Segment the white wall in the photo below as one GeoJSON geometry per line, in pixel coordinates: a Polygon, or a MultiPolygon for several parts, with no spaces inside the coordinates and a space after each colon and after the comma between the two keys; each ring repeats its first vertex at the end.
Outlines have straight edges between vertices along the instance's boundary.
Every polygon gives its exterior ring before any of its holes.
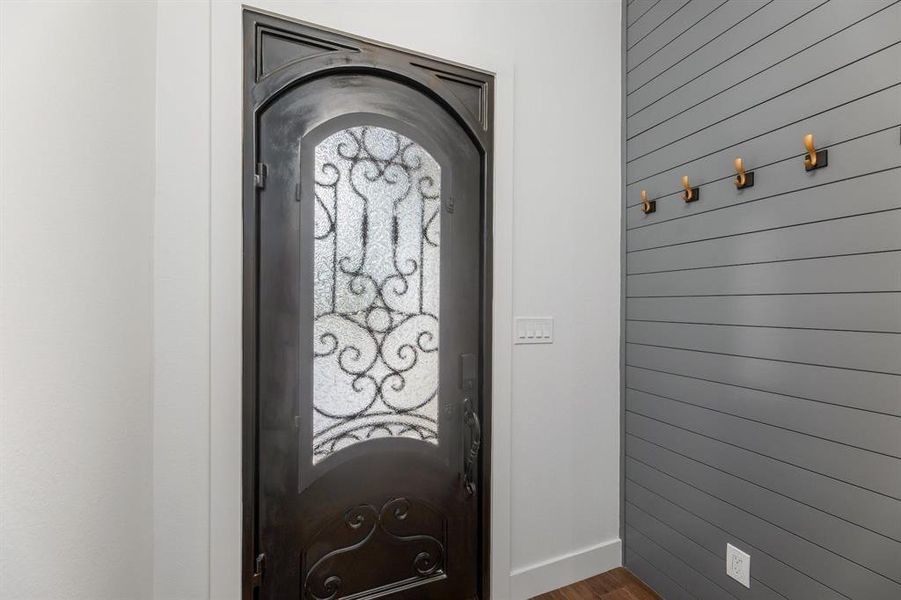
{"type": "MultiPolygon", "coordinates": [[[[620,2],[259,2],[257,6],[293,17],[498,72],[496,243],[495,447],[493,584],[496,598],[522,598],[619,565],[619,350],[620,2]],[[509,320],[515,314],[555,316],[557,342],[552,346],[512,347],[509,320]]],[[[176,568],[183,559],[198,567],[208,558],[156,554],[157,590],[184,597],[206,597],[235,599],[240,581],[240,257],[241,31],[239,1],[213,2],[207,24],[200,9],[182,9],[190,26],[160,10],[160,45],[173,44],[167,61],[161,48],[159,77],[161,91],[169,80],[189,84],[181,96],[188,114],[210,119],[209,173],[203,171],[204,149],[193,143],[193,127],[160,92],[160,161],[180,156],[198,161],[195,168],[160,173],[161,189],[168,177],[193,191],[180,194],[190,204],[189,225],[171,221],[169,209],[158,211],[158,236],[189,252],[188,258],[157,246],[157,423],[178,423],[180,430],[156,434],[156,504],[187,489],[191,504],[174,507],[180,515],[167,520],[158,511],[155,530],[158,548],[175,537],[195,548],[209,541],[209,571],[176,568]],[[190,73],[174,59],[179,51],[209,58],[209,71],[192,58],[190,73]],[[172,347],[185,362],[162,370],[159,363],[172,347]],[[201,348],[207,317],[209,322],[210,352],[201,348]],[[190,296],[189,306],[177,305],[178,289],[190,296]],[[208,390],[191,372],[210,374],[208,390]],[[188,519],[199,519],[186,533],[177,524],[188,519]],[[180,347],[179,330],[193,341],[180,347]],[[208,260],[209,280],[198,276],[208,260]],[[177,396],[159,397],[165,385],[177,396]],[[163,468],[160,459],[182,457],[163,468]],[[201,447],[208,434],[210,454],[201,447]],[[175,314],[178,326],[164,324],[175,314]],[[208,293],[209,313],[201,306],[208,293]],[[170,295],[167,309],[160,301],[170,295]],[[208,242],[209,256],[200,250],[208,242]]]]}
{"type": "Polygon", "coordinates": [[[550,346],[515,346],[513,358],[512,597],[525,598],[554,584],[574,581],[619,564],[619,426],[620,232],[620,10],[618,2],[565,4],[550,2],[517,11],[524,23],[504,23],[503,9],[497,8],[496,28],[509,30],[510,59],[516,63],[514,282],[514,315],[555,317],[555,343],[550,346]]]}
{"type": "Polygon", "coordinates": [[[2,375],[0,385],[0,597],[11,599],[138,599],[151,597],[152,542],[151,427],[152,212],[154,187],[155,4],[146,3],[1,2],[0,7],[0,165],[0,258],[2,375]]]}
{"type": "Polygon", "coordinates": [[[210,460],[209,329],[209,208],[209,8],[204,2],[161,2],[158,7],[157,164],[157,190],[155,206],[154,273],[154,436],[153,455],[154,477],[154,597],[162,600],[207,598],[209,593],[209,464],[210,460]]]}

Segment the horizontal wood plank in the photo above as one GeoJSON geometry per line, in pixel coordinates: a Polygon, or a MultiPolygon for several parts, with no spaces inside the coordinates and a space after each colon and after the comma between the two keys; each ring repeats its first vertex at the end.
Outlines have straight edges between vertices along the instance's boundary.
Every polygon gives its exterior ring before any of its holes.
{"type": "Polygon", "coordinates": [[[899,396],[901,377],[887,374],[843,370],[824,367],[771,361],[763,359],[749,358],[632,344],[626,344],[626,364],[722,383],[786,395],[890,415],[901,415],[899,396]],[[859,392],[866,389],[865,395],[859,392]]]}
{"type": "Polygon", "coordinates": [[[629,55],[633,62],[628,66],[627,83],[631,90],[647,82],[700,51],[708,44],[727,34],[756,12],[765,8],[770,0],[750,0],[741,2],[728,1],[724,3],[712,5],[712,10],[689,31],[687,35],[681,35],[673,39],[666,45],[658,49],[652,54],[640,60],[629,55]]]}
{"type": "Polygon", "coordinates": [[[901,333],[901,293],[791,295],[675,298],[632,298],[627,301],[626,319],[637,320],[755,326],[901,333]]]}
{"type": "Polygon", "coordinates": [[[704,27],[705,17],[721,8],[726,4],[728,0],[692,0],[668,19],[640,42],[636,43],[629,51],[627,55],[630,67],[667,48],[675,41],[691,37],[695,32],[704,27]]]}
{"type": "Polygon", "coordinates": [[[676,557],[683,557],[686,562],[712,582],[731,593],[737,600],[785,600],[782,596],[755,577],[751,577],[752,583],[750,589],[740,586],[725,574],[725,552],[715,553],[632,504],[626,504],[626,524],[631,530],[627,530],[627,535],[631,537],[632,529],[676,557]]]}
{"type": "Polygon", "coordinates": [[[805,88],[821,78],[850,78],[865,65],[858,62],[901,40],[901,32],[893,24],[901,23],[901,2],[821,42],[813,49],[793,55],[768,69],[678,113],[653,125],[629,134],[630,156],[642,155],[666,144],[683,138],[704,127],[742,113],[764,102],[771,102],[783,95],[806,92],[805,88]],[[817,60],[811,62],[809,53],[816,53],[817,60]]]}
{"type": "Polygon", "coordinates": [[[901,459],[901,418],[789,396],[745,388],[635,367],[626,367],[626,376],[630,389],[665,397],[805,434],[895,457],[901,459]]]}
{"type": "Polygon", "coordinates": [[[901,502],[858,486],[850,484],[747,450],[634,413],[626,413],[626,434],[667,450],[677,453],[714,468],[776,492],[895,541],[901,542],[901,502]]]}
{"type": "Polygon", "coordinates": [[[680,557],[674,554],[633,528],[627,525],[626,536],[628,540],[628,547],[633,551],[648,559],[667,576],[678,584],[695,599],[702,600],[736,600],[734,596],[683,561],[680,557]]]}
{"type": "Polygon", "coordinates": [[[765,488],[697,462],[634,437],[627,437],[626,445],[627,455],[733,506],[755,515],[768,522],[851,561],[897,582],[901,543],[843,520],[765,488]]]}
{"type": "Polygon", "coordinates": [[[702,545],[712,552],[725,554],[726,543],[732,543],[753,556],[752,576],[787,598],[815,598],[819,600],[849,600],[845,596],[780,560],[742,536],[732,528],[721,526],[693,512],[698,508],[693,506],[686,508],[668,499],[666,493],[660,494],[661,488],[645,477],[647,472],[634,472],[630,470],[631,463],[627,462],[627,479],[626,483],[627,505],[631,504],[702,545]]]}
{"type": "Polygon", "coordinates": [[[627,273],[632,274],[686,270],[733,265],[782,261],[901,250],[901,208],[833,220],[777,228],[633,252],[627,255],[627,273]]]}
{"type": "MultiPolygon", "coordinates": [[[[627,179],[633,183],[660,171],[671,168],[714,152],[741,144],[767,132],[776,131],[898,85],[901,79],[896,67],[901,61],[901,43],[897,43],[851,65],[747,110],[728,119],[704,126],[677,140],[662,140],[645,149],[631,142],[627,142],[627,179]]],[[[889,117],[889,113],[883,115],[882,127],[898,123],[889,117]]]]}
{"type": "Polygon", "coordinates": [[[627,28],[626,33],[626,41],[627,47],[631,49],[642,40],[648,37],[658,30],[678,11],[688,4],[691,0],[663,0],[650,8],[638,21],[627,28]]]}
{"type": "Polygon", "coordinates": [[[800,260],[787,262],[732,266],[682,272],[631,275],[627,276],[628,296],[662,296],[761,294],[813,294],[875,292],[901,292],[901,252],[884,253],[800,260]]]}
{"type": "Polygon", "coordinates": [[[630,95],[628,105],[627,136],[632,136],[709,98],[715,98],[724,91],[772,68],[795,54],[811,51],[834,35],[891,6],[895,0],[885,0],[876,2],[829,2],[813,5],[817,8],[810,11],[810,5],[795,5],[788,11],[778,3],[767,3],[758,11],[754,12],[744,21],[737,21],[727,35],[717,39],[677,65],[678,69],[664,70],[647,81],[661,80],[662,87],[657,90],[635,79],[633,85],[645,86],[638,92],[630,95]],[[774,27],[768,37],[748,48],[748,37],[759,35],[761,30],[774,27]],[[716,65],[701,72],[696,64],[712,64],[716,65]],[[795,17],[797,10],[805,11],[800,18],[795,17]]]}
{"type": "Polygon", "coordinates": [[[695,600],[682,588],[671,579],[663,574],[660,570],[626,545],[624,555],[626,567],[632,571],[666,600],[695,600]]]}
{"type": "Polygon", "coordinates": [[[788,329],[723,325],[671,323],[659,322],[630,322],[626,334],[627,343],[640,344],[778,361],[901,375],[901,335],[883,333],[788,329]]]}
{"type": "Polygon", "coordinates": [[[657,494],[664,494],[676,504],[683,507],[690,507],[691,512],[704,515],[705,520],[744,540],[775,558],[791,564],[798,570],[848,598],[865,598],[875,600],[896,600],[901,592],[901,585],[837,555],[797,536],[758,517],[726,503],[671,476],[627,457],[627,477],[657,494]]]}
{"type": "Polygon", "coordinates": [[[856,448],[774,427],[638,391],[626,389],[626,410],[728,443],[830,477],[901,500],[901,478],[897,477],[901,464],[897,458],[877,454],[856,448]]]}

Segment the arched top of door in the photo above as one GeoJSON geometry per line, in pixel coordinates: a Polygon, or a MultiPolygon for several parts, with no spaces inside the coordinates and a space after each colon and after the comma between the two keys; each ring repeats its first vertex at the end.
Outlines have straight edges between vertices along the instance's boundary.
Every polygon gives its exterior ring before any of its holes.
{"type": "Polygon", "coordinates": [[[311,80],[338,74],[359,73],[401,81],[429,96],[461,124],[483,154],[489,152],[492,138],[492,103],[494,78],[490,73],[437,61],[427,56],[311,26],[299,21],[290,23],[288,28],[283,17],[278,18],[258,10],[244,9],[244,20],[253,26],[244,28],[254,38],[244,45],[251,51],[244,57],[245,67],[254,83],[244,100],[255,115],[286,91],[311,80]]]}

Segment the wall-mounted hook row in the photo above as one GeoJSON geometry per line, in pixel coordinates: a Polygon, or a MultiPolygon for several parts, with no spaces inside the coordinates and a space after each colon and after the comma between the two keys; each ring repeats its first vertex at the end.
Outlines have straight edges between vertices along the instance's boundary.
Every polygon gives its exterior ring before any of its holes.
{"type": "MultiPolygon", "coordinates": [[[[803,141],[806,151],[804,166],[806,171],[810,171],[823,168],[828,165],[828,149],[817,150],[814,143],[813,134],[809,133],[804,136],[803,141]]],[[[755,171],[746,171],[741,157],[737,157],[734,161],[734,167],[736,174],[733,180],[737,190],[753,187],[755,182],[755,171]]],[[[683,175],[681,179],[683,190],[681,196],[685,203],[698,201],[700,197],[700,188],[691,186],[688,175],[683,175]]],[[[641,209],[644,214],[650,214],[656,212],[656,200],[648,200],[648,194],[646,190],[640,190],[641,209]]]]}

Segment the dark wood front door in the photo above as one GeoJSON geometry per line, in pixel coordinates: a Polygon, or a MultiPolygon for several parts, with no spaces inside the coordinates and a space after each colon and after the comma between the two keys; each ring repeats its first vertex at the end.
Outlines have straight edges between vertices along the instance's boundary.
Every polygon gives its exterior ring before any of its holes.
{"type": "Polygon", "coordinates": [[[488,76],[249,11],[244,15],[247,50],[245,186],[245,597],[272,599],[328,600],[346,598],[461,600],[486,596],[482,583],[487,474],[480,456],[486,441],[480,424],[486,416],[489,235],[488,190],[491,134],[487,127],[491,80],[488,76]]]}

